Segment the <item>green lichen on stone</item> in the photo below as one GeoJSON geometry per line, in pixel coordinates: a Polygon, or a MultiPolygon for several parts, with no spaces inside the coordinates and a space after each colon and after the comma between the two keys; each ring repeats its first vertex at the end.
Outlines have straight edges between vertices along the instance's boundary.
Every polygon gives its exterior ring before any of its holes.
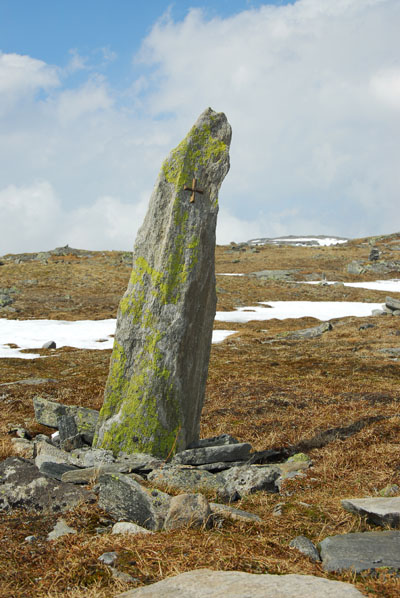
{"type": "Polygon", "coordinates": [[[193,127],[189,133],[181,143],[172,151],[170,155],[164,162],[162,166],[162,171],[165,177],[168,182],[174,184],[177,191],[181,190],[185,184],[190,183],[192,178],[197,176],[199,169],[204,167],[211,161],[217,161],[224,153],[228,151],[227,145],[222,141],[213,137],[209,126],[205,123],[201,128],[193,127]]]}

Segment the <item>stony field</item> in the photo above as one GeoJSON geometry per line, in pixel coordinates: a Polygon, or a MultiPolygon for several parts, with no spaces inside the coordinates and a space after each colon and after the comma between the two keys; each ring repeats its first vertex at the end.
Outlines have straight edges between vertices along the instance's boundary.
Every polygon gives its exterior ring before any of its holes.
{"type": "MultiPolygon", "coordinates": [[[[320,321],[310,318],[227,324],[217,322],[214,327],[235,329],[238,333],[212,348],[206,400],[202,417],[202,438],[229,432],[241,442],[250,442],[255,450],[285,447],[308,453],[314,465],[302,476],[286,481],[279,495],[260,492],[245,497],[236,506],[261,516],[262,523],[227,522],[221,527],[208,530],[185,529],[130,537],[95,533],[110,517],[95,507],[83,507],[65,514],[65,518],[79,533],[48,542],[45,536],[54,526],[57,516],[32,515],[23,511],[0,514],[0,595],[6,597],[45,598],[111,597],[134,586],[112,577],[111,570],[97,559],[103,552],[118,551],[120,569],[134,577],[139,585],[158,581],[168,576],[201,567],[257,573],[305,573],[353,583],[365,596],[391,598],[400,596],[400,578],[381,570],[374,575],[330,574],[288,545],[295,536],[305,535],[316,544],[329,535],[376,529],[360,518],[343,510],[340,502],[342,498],[376,496],[389,484],[400,484],[399,358],[379,350],[400,347],[400,316],[373,316],[366,318],[349,317],[331,321],[333,328],[318,338],[291,338],[288,333],[317,325],[320,321]],[[39,542],[24,542],[28,535],[38,535],[39,542]]],[[[295,281],[326,279],[344,282],[399,278],[400,234],[372,239],[358,239],[341,246],[321,247],[263,246],[258,248],[217,246],[216,273],[248,273],[264,270],[291,270],[283,281],[245,277],[217,276],[218,311],[254,305],[259,301],[295,300],[384,302],[387,294],[400,299],[400,295],[350,287],[299,284],[295,281]],[[380,263],[391,264],[379,272],[368,270],[361,274],[348,273],[348,263],[358,260],[368,263],[372,243],[380,250],[380,263]]],[[[113,318],[130,275],[130,255],[122,252],[71,252],[67,250],[34,256],[27,254],[0,257],[0,291],[12,299],[0,309],[0,318],[77,320],[113,318]]],[[[68,404],[100,409],[111,352],[63,348],[37,351],[45,358],[36,360],[0,359],[0,459],[13,455],[9,424],[21,424],[33,434],[52,432],[35,422],[32,401],[35,394],[68,404]],[[51,383],[35,385],[17,383],[30,378],[53,379],[51,383]]]]}

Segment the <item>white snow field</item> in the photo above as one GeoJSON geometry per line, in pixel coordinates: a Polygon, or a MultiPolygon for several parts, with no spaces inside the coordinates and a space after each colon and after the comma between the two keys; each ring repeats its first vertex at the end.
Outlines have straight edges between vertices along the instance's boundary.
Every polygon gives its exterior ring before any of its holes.
{"type": "MultiPolygon", "coordinates": [[[[37,320],[14,320],[0,319],[0,358],[9,357],[28,359],[37,358],[41,355],[29,353],[21,353],[20,349],[37,349],[42,347],[45,342],[52,340],[59,347],[68,346],[85,349],[111,349],[113,345],[113,340],[112,336],[115,332],[116,320],[112,319],[91,321],[89,320],[75,321],[37,320]],[[8,346],[9,343],[17,345],[19,348],[12,348],[8,346]]],[[[218,330],[213,332],[212,342],[217,343],[221,342],[236,331],[226,330],[218,330]]]]}
{"type": "MultiPolygon", "coordinates": [[[[376,290],[386,292],[395,292],[400,293],[400,279],[393,279],[389,280],[381,280],[366,282],[359,282],[343,283],[345,286],[359,288],[364,288],[370,290],[376,290]]],[[[301,284],[313,284],[332,285],[337,283],[334,281],[302,281],[301,284]]]]}
{"type": "Polygon", "coordinates": [[[328,301],[324,302],[304,301],[273,301],[269,302],[262,302],[255,306],[238,308],[234,311],[226,312],[217,312],[215,320],[225,322],[238,322],[243,323],[256,320],[260,321],[274,319],[284,319],[293,318],[312,317],[322,321],[326,321],[331,319],[350,316],[363,317],[372,315],[373,309],[382,309],[383,304],[379,303],[347,302],[336,302],[328,301]]]}

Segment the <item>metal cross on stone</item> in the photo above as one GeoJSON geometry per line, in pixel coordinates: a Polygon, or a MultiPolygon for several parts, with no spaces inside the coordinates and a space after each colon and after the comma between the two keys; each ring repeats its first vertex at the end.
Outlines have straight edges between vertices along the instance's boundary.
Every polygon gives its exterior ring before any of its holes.
{"type": "Polygon", "coordinates": [[[192,187],[187,186],[189,185],[184,185],[184,190],[188,190],[192,192],[190,200],[190,203],[194,203],[195,201],[195,193],[198,193],[203,194],[203,190],[196,188],[196,184],[197,182],[196,178],[193,178],[192,183],[192,187]]]}

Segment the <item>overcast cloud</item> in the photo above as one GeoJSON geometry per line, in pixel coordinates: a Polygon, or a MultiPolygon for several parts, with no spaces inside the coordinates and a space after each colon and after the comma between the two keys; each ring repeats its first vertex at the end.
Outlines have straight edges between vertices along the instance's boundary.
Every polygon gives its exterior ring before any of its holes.
{"type": "MultiPolygon", "coordinates": [[[[233,128],[231,170],[222,187],[217,240],[220,244],[254,237],[293,234],[332,234],[353,237],[399,230],[400,149],[398,141],[400,130],[400,2],[393,0],[300,0],[292,5],[248,10],[230,18],[207,20],[200,10],[192,10],[184,20],[176,23],[166,15],[154,27],[132,60],[144,70],[140,78],[114,88],[91,62],[72,49],[68,68],[47,64],[31,56],[0,53],[0,253],[38,251],[66,244],[91,249],[131,249],[163,157],[179,142],[205,107],[225,112],[233,128]]],[[[102,61],[118,60],[111,48],[103,51],[102,61]]]]}

